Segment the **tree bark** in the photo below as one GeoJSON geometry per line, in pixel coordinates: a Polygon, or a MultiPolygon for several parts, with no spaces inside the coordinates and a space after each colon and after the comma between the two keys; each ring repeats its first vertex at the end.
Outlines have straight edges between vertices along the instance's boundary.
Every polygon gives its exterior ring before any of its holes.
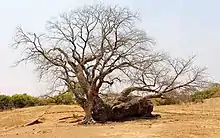
{"type": "Polygon", "coordinates": [[[92,101],[87,101],[85,105],[84,104],[83,108],[85,112],[85,116],[84,119],[78,124],[91,124],[95,123],[95,122],[92,116],[92,108],[93,106],[92,101]]]}
{"type": "Polygon", "coordinates": [[[94,101],[94,105],[92,109],[92,116],[94,120],[98,122],[115,121],[121,121],[126,120],[133,117],[152,117],[153,105],[151,101],[148,96],[144,97],[136,96],[129,96],[122,101],[119,101],[119,100],[107,102],[102,100],[99,96],[97,96],[94,101]]]}
{"type": "Polygon", "coordinates": [[[151,98],[160,97],[161,95],[162,94],[157,94],[145,96],[145,97],[130,95],[128,93],[124,94],[124,93],[112,96],[113,95],[107,95],[108,99],[106,99],[97,95],[95,90],[91,88],[90,88],[88,93],[87,95],[87,99],[81,100],[83,99],[78,99],[78,101],[83,101],[79,103],[84,110],[85,111],[85,115],[84,119],[78,124],[91,124],[96,122],[100,122],[103,123],[107,121],[121,121],[126,120],[130,118],[137,117],[152,117],[153,105],[151,101],[151,98]]]}
{"type": "Polygon", "coordinates": [[[85,103],[82,104],[84,105],[81,105],[83,108],[85,112],[85,116],[84,119],[79,123],[82,124],[90,124],[95,123],[95,122],[92,115],[93,107],[95,103],[95,99],[97,96],[96,97],[94,93],[94,89],[90,88],[87,95],[87,99],[85,103]]]}

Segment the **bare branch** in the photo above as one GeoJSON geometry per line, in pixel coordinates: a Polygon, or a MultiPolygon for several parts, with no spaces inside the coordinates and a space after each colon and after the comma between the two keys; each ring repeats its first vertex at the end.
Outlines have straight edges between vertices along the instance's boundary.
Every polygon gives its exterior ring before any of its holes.
{"type": "Polygon", "coordinates": [[[136,24],[139,19],[138,14],[132,12],[127,8],[122,8],[115,6],[93,5],[95,6],[88,6],[63,14],[58,18],[48,22],[47,31],[44,35],[38,35],[34,33],[26,32],[19,27],[15,36],[14,47],[23,49],[22,59],[17,61],[16,65],[23,62],[30,62],[36,64],[36,69],[39,73],[40,78],[44,77],[48,79],[52,82],[61,89],[59,83],[72,91],[81,103],[98,94],[101,89],[105,86],[111,87],[119,82],[124,83],[130,87],[122,90],[122,97],[128,96],[130,92],[137,91],[153,92],[158,96],[170,91],[192,87],[199,87],[205,83],[204,68],[199,68],[193,65],[194,57],[185,60],[178,58],[172,58],[165,54],[154,49],[155,42],[146,34],[145,30],[138,28],[136,24]],[[76,83],[81,91],[75,88],[76,83]]]}

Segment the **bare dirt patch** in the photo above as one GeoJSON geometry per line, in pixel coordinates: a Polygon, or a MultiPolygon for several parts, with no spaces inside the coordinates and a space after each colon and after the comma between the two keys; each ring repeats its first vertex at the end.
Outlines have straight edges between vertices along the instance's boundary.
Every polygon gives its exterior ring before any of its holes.
{"type": "Polygon", "coordinates": [[[0,112],[0,137],[5,138],[66,138],[141,138],[160,137],[164,138],[177,137],[185,137],[206,138],[214,137],[218,138],[220,135],[220,98],[216,98],[207,100],[203,103],[195,104],[177,105],[161,106],[155,107],[155,113],[161,114],[161,118],[148,120],[146,119],[141,119],[133,121],[119,122],[109,122],[105,124],[98,124],[90,126],[79,126],[74,123],[79,119],[82,119],[84,114],[82,110],[79,106],[74,105],[70,106],[63,105],[57,106],[49,106],[35,107],[22,109],[18,109],[10,111],[0,112]],[[43,123],[36,124],[29,126],[24,126],[27,124],[36,119],[40,119],[43,123]]]}

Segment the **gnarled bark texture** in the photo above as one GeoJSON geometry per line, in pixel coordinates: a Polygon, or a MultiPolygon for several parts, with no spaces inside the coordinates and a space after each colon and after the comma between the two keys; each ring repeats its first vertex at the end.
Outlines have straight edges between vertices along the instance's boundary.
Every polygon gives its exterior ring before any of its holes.
{"type": "Polygon", "coordinates": [[[153,106],[153,105],[150,99],[147,98],[149,97],[130,96],[122,100],[119,98],[117,98],[117,100],[108,102],[104,101],[99,97],[98,96],[94,98],[94,105],[92,109],[92,116],[94,120],[99,122],[114,121],[122,121],[128,119],[132,117],[148,116],[152,116],[153,106]]]}

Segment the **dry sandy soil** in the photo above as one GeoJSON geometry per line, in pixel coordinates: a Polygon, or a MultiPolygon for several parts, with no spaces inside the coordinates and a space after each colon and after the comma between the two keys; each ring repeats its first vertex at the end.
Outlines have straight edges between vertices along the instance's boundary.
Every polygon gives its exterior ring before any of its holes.
{"type": "Polygon", "coordinates": [[[98,124],[90,126],[79,126],[74,123],[77,119],[81,119],[83,116],[83,112],[81,108],[75,105],[71,106],[59,105],[61,106],[49,106],[35,107],[22,109],[18,109],[10,111],[0,112],[0,137],[3,138],[149,138],[153,137],[172,138],[184,137],[202,138],[204,137],[209,138],[213,137],[220,138],[220,98],[206,100],[204,103],[195,104],[177,105],[165,106],[161,106],[155,107],[155,113],[159,113],[162,118],[149,120],[145,119],[141,119],[132,121],[120,122],[109,122],[105,124],[98,124]],[[29,126],[24,125],[38,118],[40,121],[44,121],[42,123],[29,126]]]}

